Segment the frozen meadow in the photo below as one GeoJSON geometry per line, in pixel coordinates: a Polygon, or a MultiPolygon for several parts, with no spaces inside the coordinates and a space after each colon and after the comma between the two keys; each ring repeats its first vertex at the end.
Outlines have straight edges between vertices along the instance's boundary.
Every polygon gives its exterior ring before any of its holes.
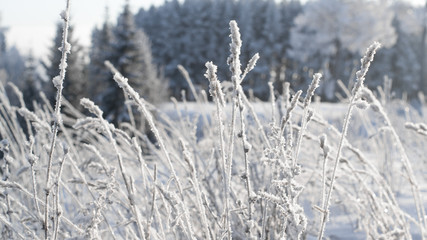
{"type": "MultiPolygon", "coordinates": [[[[105,65],[124,94],[126,100],[127,120],[114,125],[106,120],[101,109],[89,98],[79,100],[85,111],[76,110],[62,95],[71,46],[67,41],[69,12],[68,8],[60,15],[64,19],[60,74],[52,80],[57,92],[55,106],[51,105],[41,91],[41,102],[35,102],[30,111],[18,88],[11,83],[0,86],[0,230],[2,239],[427,239],[426,207],[427,183],[426,174],[427,121],[425,105],[415,107],[402,100],[393,99],[388,80],[375,93],[365,87],[365,76],[380,46],[376,41],[368,47],[348,88],[342,85],[344,95],[340,103],[322,103],[317,101],[316,90],[322,83],[322,74],[312,74],[312,82],[306,91],[293,91],[286,82],[283,86],[283,94],[276,94],[273,84],[269,83],[270,101],[262,102],[244,91],[241,84],[256,65],[259,55],[255,53],[248,63],[239,62],[242,44],[239,27],[235,21],[230,22],[230,55],[227,61],[231,75],[230,81],[220,81],[217,76],[217,66],[211,62],[206,63],[205,76],[210,92],[197,91],[185,70],[181,68],[195,102],[171,98],[171,103],[155,106],[141,97],[126,78],[108,60],[105,65]]],[[[421,93],[419,102],[425,102],[421,93]]]]}
{"type": "MultiPolygon", "coordinates": [[[[229,201],[229,222],[233,239],[276,239],[317,238],[321,224],[322,189],[328,189],[343,122],[349,103],[312,103],[313,115],[305,128],[296,169],[285,171],[294,154],[296,142],[300,133],[303,104],[296,105],[284,135],[280,135],[280,126],[291,104],[282,96],[269,103],[249,99],[243,113],[247,143],[243,143],[240,123],[236,123],[234,140],[230,140],[233,106],[231,93],[225,96],[225,104],[221,116],[224,145],[221,145],[216,104],[204,101],[202,92],[200,102],[172,102],[155,108],[144,102],[155,118],[155,125],[166,151],[161,148],[156,137],[141,128],[141,124],[122,123],[120,128],[102,124],[103,118],[87,117],[76,111],[65,100],[52,165],[52,185],[49,236],[53,239],[55,230],[58,238],[177,239],[193,238],[202,239],[227,237],[225,202],[229,201]],[[229,199],[225,200],[222,154],[222,146],[226,152],[226,166],[232,153],[230,179],[229,199]],[[251,181],[248,195],[246,175],[251,181]],[[319,137],[326,140],[322,147],[319,137]],[[298,212],[300,218],[290,218],[298,212]],[[246,171],[245,157],[249,165],[246,171]],[[117,161],[120,155],[122,166],[117,161]],[[291,202],[287,196],[294,196],[291,202]],[[288,232],[291,227],[296,231],[288,232]]],[[[400,138],[395,140],[382,116],[371,108],[354,110],[339,165],[324,238],[336,239],[421,238],[421,229],[409,178],[398,144],[402,143],[414,170],[412,177],[420,183],[418,188],[423,204],[426,192],[425,165],[426,130],[421,123],[426,122],[426,107],[417,109],[398,99],[384,102],[385,110],[400,138]]],[[[10,106],[2,85],[2,132],[2,208],[3,238],[44,238],[43,217],[47,162],[51,138],[52,106],[41,104],[32,112],[21,106],[10,106]],[[26,122],[32,125],[32,132],[27,134],[26,122]]]]}

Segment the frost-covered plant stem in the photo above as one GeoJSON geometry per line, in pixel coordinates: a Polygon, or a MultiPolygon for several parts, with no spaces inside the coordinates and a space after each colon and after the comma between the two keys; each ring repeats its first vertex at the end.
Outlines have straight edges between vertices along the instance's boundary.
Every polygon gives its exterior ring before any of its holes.
{"type": "MultiPolygon", "coordinates": [[[[11,82],[8,82],[8,85],[13,89],[15,93],[18,97],[18,99],[22,108],[26,108],[26,107],[22,92],[20,91],[16,85],[11,82]]],[[[30,122],[28,119],[25,119],[28,133],[28,136],[32,136],[34,135],[31,127],[30,122]]]]}
{"type": "Polygon", "coordinates": [[[243,177],[246,183],[247,197],[248,203],[248,220],[251,221],[252,219],[252,208],[251,191],[252,193],[251,186],[250,178],[249,163],[248,154],[251,148],[251,147],[247,140],[245,124],[243,110],[243,104],[241,98],[240,98],[238,102],[240,111],[240,118],[241,134],[240,136],[242,140],[242,144],[244,155],[245,171],[243,177]]]}
{"type": "Polygon", "coordinates": [[[257,126],[257,127],[261,133],[263,140],[267,145],[267,147],[271,148],[271,144],[269,139],[268,138],[263,126],[260,121],[258,116],[253,106],[245,94],[241,94],[242,99],[248,108],[251,115],[254,119],[257,126]]]}
{"type": "MultiPolygon", "coordinates": [[[[150,228],[151,230],[151,224],[154,218],[155,207],[156,193],[156,187],[155,185],[157,181],[157,165],[154,165],[153,176],[153,178],[152,193],[153,191],[152,200],[150,214],[148,218],[147,224],[148,230],[147,234],[148,234],[147,238],[150,239],[150,235],[151,233],[150,228]]],[[[162,232],[163,232],[163,228],[160,226],[162,232]]]]}
{"type": "Polygon", "coordinates": [[[355,96],[353,95],[350,101],[350,104],[348,108],[346,113],[343,127],[337,152],[337,154],[334,161],[334,166],[332,174],[331,181],[328,192],[326,197],[325,206],[323,210],[323,215],[321,223],[320,231],[318,236],[318,240],[321,240],[323,237],[325,227],[327,218],[328,218],[329,212],[330,200],[332,193],[334,185],[336,173],[338,166],[339,161],[341,156],[341,152],[343,147],[344,140],[347,133],[348,127],[350,121],[351,115],[353,108],[353,104],[355,100],[355,96]]]}
{"type": "Polygon", "coordinates": [[[36,164],[31,164],[31,172],[33,188],[34,199],[35,207],[36,205],[37,214],[41,214],[40,208],[37,200],[37,186],[36,184],[37,180],[36,182],[35,170],[34,165],[36,164]]]}
{"type": "Polygon", "coordinates": [[[147,175],[146,177],[145,170],[150,176],[150,173],[146,162],[142,155],[142,150],[138,142],[136,137],[133,137],[132,140],[132,146],[136,152],[137,154],[137,158],[140,165],[140,170],[141,172],[143,189],[146,189],[147,187],[147,181],[149,181],[147,175]]]}
{"type": "MultiPolygon", "coordinates": [[[[184,78],[188,84],[196,102],[199,106],[201,108],[203,108],[204,105],[203,104],[209,102],[203,97],[207,97],[205,91],[203,90],[201,90],[201,96],[198,95],[195,88],[193,83],[190,77],[188,72],[182,65],[178,65],[178,69],[181,73],[184,78]]],[[[202,114],[204,126],[209,124],[209,120],[208,119],[207,114],[202,114]]],[[[211,128],[203,128],[203,131],[210,131],[211,128]]]]}
{"type": "MultiPolygon", "coordinates": [[[[230,55],[227,61],[230,67],[230,70],[232,74],[231,79],[233,86],[232,111],[230,133],[228,145],[227,158],[228,161],[227,166],[227,190],[227,194],[230,193],[231,187],[231,180],[232,166],[234,145],[234,141],[236,124],[237,100],[237,89],[240,85],[241,79],[240,80],[241,71],[240,54],[242,42],[241,41],[239,29],[237,25],[236,21],[232,20],[229,24],[231,33],[230,36],[231,40],[230,47],[230,55]]],[[[231,239],[231,231],[229,231],[228,234],[228,238],[231,239]]],[[[229,226],[229,230],[232,228],[229,226]]]]}
{"type": "MultiPolygon", "coordinates": [[[[282,146],[284,140],[283,137],[285,133],[285,129],[287,124],[289,124],[289,129],[291,132],[292,128],[291,123],[290,123],[292,115],[292,113],[298,104],[299,97],[300,97],[302,93],[301,89],[294,94],[290,103],[288,107],[287,108],[285,117],[282,118],[280,129],[281,133],[280,136],[282,136],[280,139],[280,146],[282,146]]],[[[290,141],[289,145],[291,143],[290,141]]]]}
{"type": "MultiPolygon", "coordinates": [[[[326,174],[327,162],[329,155],[329,148],[327,144],[327,140],[326,135],[322,135],[319,139],[320,143],[320,147],[322,148],[323,152],[323,165],[322,170],[323,168],[322,175],[322,199],[321,208],[317,209],[321,212],[321,223],[326,222],[326,221],[328,217],[328,213],[329,212],[325,211],[326,207],[326,178],[327,180],[326,174]]],[[[321,235],[319,239],[323,238],[322,237],[321,235]]]]}
{"type": "MultiPolygon", "coordinates": [[[[230,66],[230,70],[232,74],[231,78],[233,86],[233,95],[232,118],[229,147],[229,164],[228,169],[229,185],[231,181],[232,156],[234,145],[234,137],[236,114],[237,108],[239,109],[240,123],[240,131],[238,135],[242,141],[242,146],[244,155],[245,169],[243,176],[243,178],[246,184],[248,211],[248,220],[251,221],[252,217],[251,185],[250,181],[249,166],[248,153],[251,148],[246,136],[246,132],[244,112],[244,106],[242,96],[245,96],[241,86],[241,84],[247,74],[254,68],[259,57],[258,53],[251,58],[245,70],[242,75],[240,57],[242,43],[239,29],[236,21],[233,20],[229,22],[231,34],[230,35],[231,40],[230,49],[230,55],[227,61],[230,66]]],[[[252,224],[248,221],[248,228],[252,224]]],[[[229,239],[231,239],[231,233],[229,233],[229,239]]]]}
{"type": "Polygon", "coordinates": [[[148,110],[146,106],[145,102],[133,88],[128,84],[128,80],[108,61],[106,61],[105,64],[110,70],[114,75],[114,79],[117,83],[124,91],[127,94],[131,97],[138,107],[138,108],[142,113],[146,119],[155,137],[158,142],[162,152],[167,160],[170,170],[179,190],[181,197],[183,197],[182,188],[181,184],[175,170],[168,152],[166,148],[163,140],[158,129],[157,128],[154,122],[153,117],[148,110]]]}
{"type": "Polygon", "coordinates": [[[229,147],[227,154],[228,158],[228,186],[226,187],[230,188],[231,180],[231,172],[233,155],[234,143],[235,128],[237,107],[238,106],[237,97],[238,86],[240,86],[242,79],[240,79],[241,71],[240,55],[242,42],[241,41],[240,33],[236,21],[233,20],[229,22],[231,34],[230,35],[231,40],[230,47],[230,55],[227,61],[230,66],[230,70],[232,74],[231,79],[233,86],[233,98],[231,124],[230,136],[229,147]]]}
{"type": "Polygon", "coordinates": [[[322,170],[323,168],[322,175],[322,207],[324,210],[326,203],[326,174],[327,162],[329,154],[329,147],[327,146],[326,139],[326,135],[322,135],[320,139],[320,145],[323,151],[323,165],[322,170]]]}
{"type": "Polygon", "coordinates": [[[177,67],[180,72],[186,81],[189,85],[191,91],[196,102],[199,102],[199,97],[195,89],[193,82],[192,82],[188,72],[182,65],[178,65],[177,67]]]}
{"type": "Polygon", "coordinates": [[[229,237],[231,237],[231,227],[229,205],[229,194],[227,170],[226,171],[227,165],[227,159],[225,151],[224,130],[224,125],[221,117],[223,108],[225,104],[224,95],[222,91],[220,82],[218,80],[216,75],[217,67],[211,61],[206,63],[207,70],[205,76],[210,82],[210,94],[214,100],[216,104],[216,116],[217,118],[219,131],[220,149],[222,161],[223,166],[222,171],[224,186],[224,195],[225,207],[224,212],[225,210],[226,223],[225,223],[229,237]]]}
{"type": "MultiPolygon", "coordinates": [[[[236,86],[236,95],[240,116],[240,137],[242,141],[243,153],[244,151],[245,172],[243,178],[246,182],[247,197],[248,203],[248,220],[250,221],[252,218],[252,207],[251,192],[252,194],[250,178],[249,163],[248,154],[251,148],[251,146],[247,140],[245,119],[244,112],[244,107],[245,107],[243,103],[242,96],[244,93],[242,89],[241,84],[236,86]]],[[[247,73],[253,69],[256,63],[259,58],[259,54],[257,53],[252,57],[247,66],[241,78],[240,82],[242,82],[247,73]]]]}
{"type": "Polygon", "coordinates": [[[352,90],[352,95],[345,117],[339,143],[336,157],[334,161],[334,166],[328,193],[326,198],[326,202],[321,223],[318,239],[320,240],[323,238],[327,217],[329,213],[330,200],[334,186],[336,174],[341,155],[342,150],[346,136],[352,112],[354,105],[363,86],[366,74],[375,55],[376,51],[380,46],[379,42],[375,42],[370,46],[369,46],[364,56],[361,60],[361,68],[356,74],[356,80],[355,85],[352,90]]]}
{"type": "Polygon", "coordinates": [[[295,157],[293,159],[292,166],[295,167],[298,160],[300,150],[303,137],[305,131],[307,127],[307,120],[309,110],[309,106],[312,98],[316,89],[317,89],[319,85],[320,79],[323,76],[319,73],[317,73],[313,75],[313,79],[307,91],[307,93],[304,99],[303,105],[304,111],[302,117],[302,122],[297,141],[295,153],[295,157]]]}
{"type": "Polygon", "coordinates": [[[31,136],[29,138],[29,142],[30,146],[29,153],[27,157],[27,161],[29,162],[31,169],[31,173],[33,189],[34,199],[35,204],[38,216],[42,216],[40,215],[41,213],[40,208],[37,199],[37,184],[35,172],[35,168],[34,167],[37,162],[38,158],[38,157],[33,154],[34,138],[35,137],[31,136]]]}
{"type": "Polygon", "coordinates": [[[57,179],[55,183],[56,190],[55,193],[55,206],[56,214],[55,219],[54,238],[52,239],[56,240],[58,236],[59,226],[62,213],[59,201],[60,201],[59,195],[59,191],[60,187],[61,177],[65,160],[68,154],[68,148],[64,147],[65,153],[64,151],[64,155],[59,167],[57,179]]]}
{"type": "Polygon", "coordinates": [[[271,112],[272,118],[271,116],[272,125],[275,126],[276,124],[276,105],[275,101],[276,101],[274,93],[274,86],[272,81],[269,81],[268,83],[270,94],[271,112]]]}
{"type": "Polygon", "coordinates": [[[231,182],[232,164],[234,145],[234,141],[236,125],[237,100],[233,96],[232,103],[232,111],[230,127],[229,138],[228,145],[228,149],[226,154],[227,158],[227,178],[227,188],[228,188],[227,192],[230,192],[231,186],[231,182]]]}
{"type": "Polygon", "coordinates": [[[48,222],[49,218],[49,210],[48,212],[50,190],[51,188],[50,184],[52,163],[53,157],[59,125],[61,118],[61,112],[60,114],[63,86],[63,82],[64,82],[67,64],[67,55],[70,53],[71,47],[67,40],[68,38],[69,18],[70,4],[70,0],[67,0],[66,5],[66,9],[60,14],[64,22],[63,28],[62,45],[60,49],[62,52],[61,62],[59,66],[60,72],[59,76],[54,77],[53,82],[54,85],[57,89],[56,102],[54,114],[54,123],[52,131],[52,136],[49,154],[47,168],[47,173],[45,191],[45,216],[44,221],[45,239],[48,239],[48,230],[49,226],[48,222]]]}
{"type": "Polygon", "coordinates": [[[242,146],[244,154],[245,170],[243,177],[246,183],[248,206],[248,220],[250,221],[252,218],[251,185],[250,183],[249,166],[248,153],[251,147],[247,140],[246,133],[244,110],[244,105],[242,99],[242,95],[244,95],[241,85],[246,75],[254,68],[259,57],[258,53],[253,56],[242,74],[241,70],[240,55],[242,43],[240,33],[236,21],[232,20],[230,23],[231,38],[230,51],[231,53],[228,59],[228,63],[230,66],[230,70],[232,74],[233,94],[232,124],[232,130],[230,134],[230,140],[229,147],[230,145],[229,156],[229,181],[231,181],[231,167],[234,132],[234,128],[237,108],[239,109],[240,123],[240,131],[238,135],[242,141],[242,146]]]}
{"type": "Polygon", "coordinates": [[[209,225],[208,219],[206,215],[206,209],[204,205],[203,204],[202,194],[200,184],[198,179],[197,172],[195,167],[193,158],[190,153],[183,139],[179,140],[181,146],[183,150],[184,159],[187,163],[190,171],[191,178],[191,182],[193,186],[194,190],[196,194],[196,202],[199,213],[200,214],[203,226],[203,230],[205,233],[204,239],[212,239],[210,234],[209,225]]]}
{"type": "Polygon", "coordinates": [[[427,125],[423,123],[416,123],[408,122],[404,124],[407,129],[410,129],[421,135],[425,137],[427,136],[427,125]]]}

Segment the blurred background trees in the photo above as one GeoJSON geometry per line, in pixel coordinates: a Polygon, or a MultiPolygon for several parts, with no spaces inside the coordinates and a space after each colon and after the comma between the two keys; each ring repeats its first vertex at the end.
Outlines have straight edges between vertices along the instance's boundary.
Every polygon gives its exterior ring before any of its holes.
{"type": "MultiPolygon", "coordinates": [[[[425,85],[425,36],[425,8],[413,6],[404,1],[332,0],[310,1],[303,3],[297,0],[182,0],[168,0],[162,5],[145,9],[130,9],[128,2],[124,2],[122,12],[116,21],[106,16],[104,24],[92,31],[92,45],[88,48],[79,45],[77,38],[71,34],[72,53],[69,57],[64,96],[76,107],[81,96],[88,96],[100,105],[109,119],[115,121],[126,118],[123,93],[114,82],[110,73],[104,66],[104,61],[109,60],[128,78],[132,86],[148,101],[157,104],[167,100],[169,96],[180,97],[183,89],[188,93],[189,87],[177,68],[178,64],[184,65],[198,89],[207,89],[208,83],[204,77],[205,62],[212,61],[219,66],[218,73],[220,80],[229,80],[227,61],[229,53],[229,20],[236,19],[241,30],[243,43],[242,62],[246,62],[258,51],[261,57],[256,67],[243,83],[244,90],[252,89],[255,97],[266,101],[269,95],[268,82],[273,81],[279,94],[284,81],[289,82],[294,90],[306,88],[314,72],[323,72],[324,82],[318,92],[322,100],[337,101],[337,79],[342,80],[347,85],[351,85],[354,71],[359,65],[358,61],[368,45],[374,41],[380,41],[384,47],[379,51],[368,75],[367,83],[372,89],[383,83],[384,75],[393,80],[393,92],[399,97],[405,92],[409,98],[416,98],[417,94],[425,85]]],[[[0,24],[0,78],[4,81],[11,81],[24,90],[27,99],[33,98],[34,91],[41,87],[52,99],[55,94],[50,80],[58,74],[60,37],[63,28],[58,24],[56,36],[52,43],[49,58],[43,62],[44,69],[40,67],[40,61],[27,53],[23,55],[15,48],[6,43],[7,28],[0,24]]],[[[187,93],[187,98],[191,100],[192,95],[187,93]]]]}
{"type": "Polygon", "coordinates": [[[122,91],[102,64],[106,60],[110,61],[128,80],[131,86],[142,96],[148,101],[155,104],[164,101],[167,96],[168,82],[161,75],[158,69],[153,63],[151,52],[151,45],[149,40],[145,33],[140,29],[136,27],[134,17],[127,2],[122,12],[119,17],[115,26],[111,28],[107,19],[102,29],[94,31],[92,38],[92,44],[91,61],[89,65],[91,76],[94,80],[96,84],[92,86],[91,92],[98,92],[98,100],[108,118],[114,122],[119,122],[127,118],[126,108],[124,106],[125,99],[122,91]]]}
{"type": "Polygon", "coordinates": [[[332,0],[310,1],[304,4],[296,0],[281,1],[267,0],[240,0],[236,1],[216,0],[186,0],[182,2],[173,0],[165,2],[162,6],[147,9],[140,9],[136,16],[136,24],[145,31],[152,41],[152,50],[155,63],[163,67],[165,74],[171,81],[171,93],[177,97],[182,89],[188,90],[188,86],[176,68],[178,64],[183,65],[189,72],[196,85],[205,90],[208,86],[203,76],[204,62],[211,60],[218,65],[220,79],[227,80],[229,76],[226,60],[228,53],[228,22],[233,19],[237,20],[242,33],[243,45],[242,62],[246,62],[254,53],[259,52],[261,57],[256,67],[243,83],[245,89],[252,89],[257,98],[268,100],[268,81],[274,81],[279,92],[284,81],[289,81],[294,89],[304,89],[312,79],[311,73],[321,71],[324,75],[324,82],[319,92],[322,99],[328,101],[336,101],[337,82],[338,78],[347,85],[351,84],[352,75],[359,64],[358,60],[372,41],[380,41],[383,46],[373,65],[374,70],[369,73],[369,86],[375,88],[383,83],[385,74],[393,80],[393,90],[398,97],[404,92],[415,98],[421,86],[422,53],[421,48],[422,34],[425,9],[421,7],[415,7],[403,1],[332,0]]]}

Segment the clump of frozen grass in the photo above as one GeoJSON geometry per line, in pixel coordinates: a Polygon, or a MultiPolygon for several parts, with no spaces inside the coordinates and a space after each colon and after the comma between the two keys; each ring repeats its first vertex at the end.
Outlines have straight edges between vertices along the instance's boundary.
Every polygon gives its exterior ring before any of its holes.
{"type": "MultiPolygon", "coordinates": [[[[150,141],[145,132],[138,131],[134,123],[120,123],[121,128],[115,128],[102,117],[102,112],[91,100],[83,99],[82,104],[95,116],[87,117],[70,108],[69,115],[61,114],[55,118],[58,129],[57,140],[63,147],[52,152],[51,189],[48,205],[43,201],[45,184],[44,172],[48,163],[52,132],[50,118],[57,111],[46,102],[30,111],[23,105],[15,107],[9,103],[4,88],[0,84],[0,124],[0,139],[7,139],[0,142],[0,186],[1,230],[3,238],[39,239],[45,237],[43,209],[48,211],[50,226],[47,233],[52,239],[87,238],[175,239],[179,238],[202,239],[300,239],[317,236],[319,226],[325,225],[327,219],[337,221],[329,212],[332,189],[339,205],[346,208],[348,217],[371,239],[412,238],[411,222],[425,232],[422,219],[414,217],[399,204],[392,186],[374,161],[373,152],[390,150],[387,144],[373,151],[364,147],[364,142],[372,143],[376,136],[390,134],[393,144],[400,145],[396,152],[403,160],[405,149],[409,153],[414,147],[401,139],[402,128],[393,128],[390,116],[375,97],[363,87],[363,80],[377,47],[370,48],[357,75],[358,83],[350,96],[350,113],[352,107],[374,111],[384,126],[374,135],[362,140],[346,136],[347,131],[375,120],[364,114],[362,121],[352,121],[352,127],[348,129],[350,115],[347,115],[342,133],[309,106],[321,75],[315,75],[305,98],[301,98],[302,92],[298,91],[292,97],[288,82],[282,97],[276,97],[270,83],[273,103],[259,107],[247,98],[241,86],[246,76],[255,66],[260,55],[254,54],[243,72],[239,57],[242,44],[237,22],[230,22],[231,38],[229,63],[232,76],[227,86],[232,86],[231,93],[225,97],[222,89],[226,84],[218,80],[215,64],[208,62],[206,75],[216,111],[207,110],[192,117],[191,103],[175,103],[179,121],[173,120],[159,109],[154,108],[136,93],[123,76],[107,63],[117,83],[139,108],[153,131],[155,139],[150,141]],[[29,122],[35,130],[24,133],[19,125],[18,114],[29,122]],[[280,114],[280,122],[275,120],[277,116],[259,115],[260,108],[279,107],[271,112],[280,114]],[[320,212],[321,216],[310,214],[310,205],[320,212]],[[209,123],[213,118],[217,125],[216,129],[209,123]],[[116,179],[115,168],[122,177],[116,179]],[[200,114],[204,117],[202,125],[199,119],[200,114]],[[195,135],[202,128],[203,135],[195,135]]],[[[405,160],[401,162],[406,172],[402,183],[409,179],[418,215],[423,215],[422,198],[415,177],[417,169],[410,170],[411,163],[405,160]]],[[[412,123],[406,123],[406,134],[422,134],[425,129],[421,119],[411,119],[412,123]]],[[[205,92],[199,92],[190,87],[200,109],[210,107],[205,92]]],[[[54,78],[54,84],[60,88],[61,78],[54,78]]],[[[19,89],[11,88],[19,98],[19,89]]],[[[417,143],[421,145],[424,139],[422,135],[417,143]]],[[[191,79],[187,74],[187,82],[192,86],[191,79]]],[[[64,44],[63,50],[69,50],[69,45],[64,44]]],[[[68,20],[68,12],[62,15],[68,20]]]]}
{"type": "Polygon", "coordinates": [[[145,232],[142,225],[138,208],[135,202],[136,201],[131,184],[132,180],[128,176],[126,173],[125,167],[123,162],[122,155],[119,150],[116,139],[113,136],[113,131],[115,130],[113,125],[108,123],[102,116],[103,113],[99,107],[95,105],[92,101],[86,98],[80,100],[81,105],[95,115],[99,120],[104,132],[106,132],[108,138],[111,143],[116,154],[119,165],[119,167],[124,183],[126,187],[129,204],[131,208],[136,219],[137,227],[138,225],[139,236],[141,239],[145,239],[145,232]]]}
{"type": "MultiPolygon", "coordinates": [[[[390,120],[387,114],[381,104],[378,100],[369,89],[363,88],[361,92],[361,97],[366,99],[366,100],[374,111],[379,113],[383,119],[386,126],[385,130],[391,133],[393,137],[399,151],[401,155],[403,164],[405,168],[407,174],[408,180],[411,185],[412,192],[415,202],[421,234],[424,239],[425,235],[425,228],[427,227],[426,223],[425,214],[425,210],[420,193],[419,185],[414,173],[411,163],[404,147],[402,141],[397,133],[390,120]]],[[[422,127],[422,125],[418,125],[422,127]]]]}
{"type": "MultiPolygon", "coordinates": [[[[270,137],[271,147],[264,148],[262,161],[273,169],[271,180],[270,192],[264,191],[258,191],[259,198],[265,200],[267,206],[272,203],[274,209],[270,210],[271,214],[280,216],[280,225],[282,225],[282,230],[277,233],[276,237],[283,239],[301,239],[306,231],[307,223],[307,219],[305,215],[304,210],[298,203],[298,199],[303,190],[303,186],[295,180],[301,173],[301,168],[298,164],[294,166],[293,141],[293,136],[288,134],[286,140],[284,135],[286,128],[292,128],[290,121],[292,114],[298,104],[302,91],[298,91],[293,97],[286,111],[286,116],[282,119],[280,127],[272,126],[270,137]]],[[[263,219],[262,237],[266,235],[267,230],[266,223],[267,219],[263,219]]],[[[270,214],[266,210],[265,217],[270,214]]]]}

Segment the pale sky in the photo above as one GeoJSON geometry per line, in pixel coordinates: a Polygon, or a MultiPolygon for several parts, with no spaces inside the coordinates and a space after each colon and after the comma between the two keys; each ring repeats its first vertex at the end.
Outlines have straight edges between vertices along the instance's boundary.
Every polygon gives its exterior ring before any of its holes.
{"type": "MultiPolygon", "coordinates": [[[[59,15],[61,11],[65,9],[66,0],[0,0],[0,26],[5,27],[10,27],[6,35],[8,46],[16,45],[22,54],[28,54],[31,48],[34,55],[38,57],[44,57],[52,44],[55,33],[56,23],[61,20],[59,15]]],[[[122,11],[125,0],[70,0],[71,12],[71,21],[74,26],[74,35],[78,38],[79,42],[85,46],[89,46],[91,33],[95,25],[101,26],[105,18],[105,7],[109,6],[110,21],[115,22],[119,13],[122,11]]],[[[153,5],[161,5],[165,0],[130,0],[131,8],[134,14],[142,7],[147,8],[153,5]]]]}
{"type": "MultiPolygon", "coordinates": [[[[59,14],[65,7],[66,0],[0,0],[0,27],[5,26],[10,28],[7,34],[7,42],[8,46],[16,45],[22,54],[28,54],[31,48],[34,55],[38,57],[45,57],[52,42],[55,32],[55,23],[60,20],[59,14]]],[[[101,26],[104,20],[105,14],[105,7],[109,6],[110,21],[115,22],[119,13],[122,11],[125,0],[71,0],[71,21],[74,26],[74,36],[78,38],[79,42],[85,46],[90,46],[90,37],[94,26],[101,26]]],[[[152,5],[161,5],[165,0],[130,0],[131,9],[135,14],[140,7],[147,8],[152,5]]],[[[406,0],[418,5],[423,4],[424,0],[406,0]]]]}

